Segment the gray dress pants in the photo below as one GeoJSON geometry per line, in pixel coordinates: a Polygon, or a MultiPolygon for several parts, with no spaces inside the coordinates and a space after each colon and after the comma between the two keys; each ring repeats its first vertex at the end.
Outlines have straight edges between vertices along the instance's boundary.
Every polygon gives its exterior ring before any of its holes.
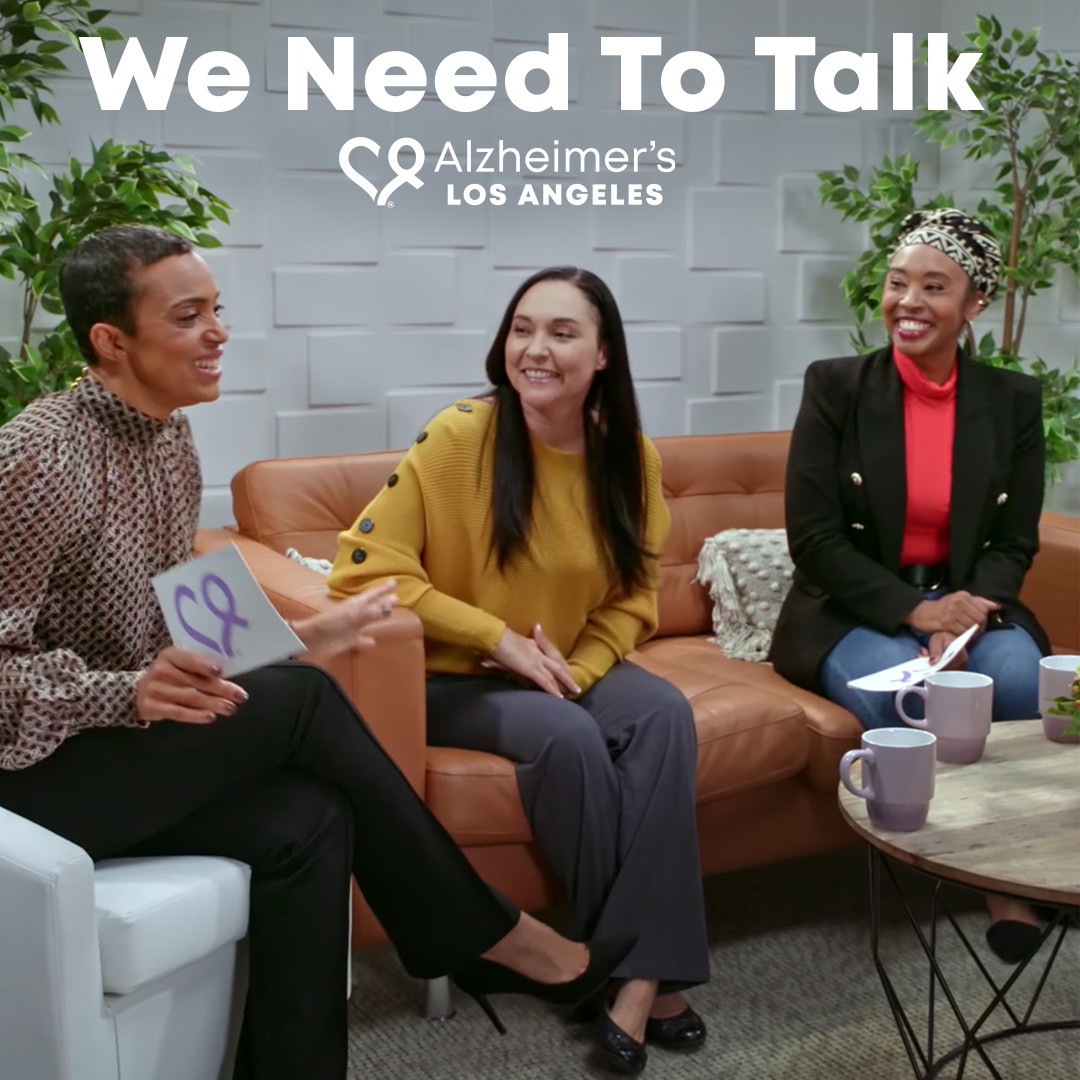
{"type": "Polygon", "coordinates": [[[637,934],[638,943],[615,972],[615,977],[659,980],[665,993],[709,980],[709,963],[695,815],[696,737],[690,705],[683,694],[664,680],[627,661],[617,665],[575,703],[498,677],[436,675],[427,680],[428,743],[496,753],[513,760],[524,808],[538,844],[571,897],[577,936],[637,934]]]}

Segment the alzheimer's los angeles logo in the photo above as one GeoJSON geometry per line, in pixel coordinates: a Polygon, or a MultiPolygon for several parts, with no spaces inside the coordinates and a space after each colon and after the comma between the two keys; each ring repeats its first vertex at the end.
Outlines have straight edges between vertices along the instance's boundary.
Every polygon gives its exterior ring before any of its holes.
{"type": "MultiPolygon", "coordinates": [[[[524,152],[500,139],[495,146],[478,146],[469,138],[462,148],[447,140],[432,171],[438,173],[446,169],[457,175],[510,172],[519,180],[523,165],[531,174],[550,169],[565,173],[591,171],[619,173],[631,167],[636,174],[644,156],[646,165],[654,163],[660,172],[672,172],[677,162],[672,147],[657,148],[655,141],[628,151],[615,146],[602,154],[596,147],[561,147],[556,139],[551,148],[533,147],[524,152]]],[[[426,151],[418,140],[403,136],[388,146],[386,160],[395,176],[380,188],[373,180],[381,154],[381,145],[365,135],[346,140],[339,152],[339,165],[343,173],[379,206],[394,208],[393,194],[406,184],[418,189],[425,185],[419,175],[427,160],[426,151]],[[402,165],[401,152],[408,150],[413,155],[411,164],[402,165]],[[371,172],[362,172],[358,163],[371,172]]],[[[569,181],[558,180],[524,181],[514,200],[516,205],[656,206],[662,203],[663,193],[660,183],[631,182],[621,183],[569,181]]],[[[512,200],[505,182],[462,182],[457,180],[446,183],[446,201],[449,206],[505,205],[512,200]]]]}

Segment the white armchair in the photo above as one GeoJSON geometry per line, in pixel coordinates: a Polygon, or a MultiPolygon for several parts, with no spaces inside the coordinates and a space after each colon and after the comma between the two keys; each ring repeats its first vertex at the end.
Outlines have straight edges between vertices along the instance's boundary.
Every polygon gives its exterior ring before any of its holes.
{"type": "Polygon", "coordinates": [[[0,807],[0,1072],[5,1080],[223,1080],[230,1075],[246,985],[245,939],[248,917],[249,867],[223,858],[186,857],[107,860],[95,865],[83,849],[0,807]]]}

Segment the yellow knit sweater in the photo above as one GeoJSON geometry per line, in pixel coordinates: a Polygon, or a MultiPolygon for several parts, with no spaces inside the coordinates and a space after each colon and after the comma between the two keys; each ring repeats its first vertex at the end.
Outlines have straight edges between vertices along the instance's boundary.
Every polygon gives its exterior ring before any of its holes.
{"type": "MultiPolygon", "coordinates": [[[[577,684],[584,692],[657,629],[657,561],[648,561],[649,586],[624,595],[590,524],[584,454],[556,452],[533,439],[535,486],[528,556],[515,556],[501,574],[489,550],[494,434],[485,443],[484,436],[495,412],[490,402],[462,401],[434,416],[383,489],[363,511],[354,526],[340,535],[338,554],[328,583],[332,594],[339,597],[393,576],[401,604],[421,617],[425,633],[428,672],[487,674],[479,662],[493,651],[506,627],[528,637],[537,623],[567,660],[577,684]]],[[[671,523],[661,490],[659,455],[650,441],[642,435],[646,499],[646,550],[659,554],[671,523]]]]}

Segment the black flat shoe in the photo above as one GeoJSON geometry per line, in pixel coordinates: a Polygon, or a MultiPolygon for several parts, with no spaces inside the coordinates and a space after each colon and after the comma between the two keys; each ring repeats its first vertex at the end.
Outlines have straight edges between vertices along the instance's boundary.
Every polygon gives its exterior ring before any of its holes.
{"type": "Polygon", "coordinates": [[[632,1038],[615,1023],[605,1009],[601,1011],[596,1022],[597,1052],[600,1059],[609,1066],[625,1074],[635,1074],[643,1071],[647,1063],[647,1052],[645,1044],[632,1038]]]}
{"type": "Polygon", "coordinates": [[[506,1029],[486,998],[488,994],[511,993],[523,994],[556,1004],[575,1005],[599,992],[611,977],[611,973],[636,944],[636,936],[609,939],[595,940],[589,943],[589,962],[585,971],[572,981],[551,984],[531,979],[498,963],[479,958],[453,973],[452,978],[457,986],[476,1000],[500,1034],[506,1034],[506,1029]]]}
{"type": "Polygon", "coordinates": [[[689,1006],[682,1012],[669,1018],[657,1019],[651,1018],[647,1020],[645,1036],[647,1043],[654,1044],[670,1050],[685,1051],[697,1049],[705,1040],[707,1032],[703,1019],[689,1006]]]}
{"type": "Polygon", "coordinates": [[[1041,927],[1013,920],[1005,919],[991,924],[986,931],[986,939],[989,946],[998,958],[1006,963],[1015,965],[1029,958],[1037,949],[1042,939],[1043,931],[1041,927]]]}

